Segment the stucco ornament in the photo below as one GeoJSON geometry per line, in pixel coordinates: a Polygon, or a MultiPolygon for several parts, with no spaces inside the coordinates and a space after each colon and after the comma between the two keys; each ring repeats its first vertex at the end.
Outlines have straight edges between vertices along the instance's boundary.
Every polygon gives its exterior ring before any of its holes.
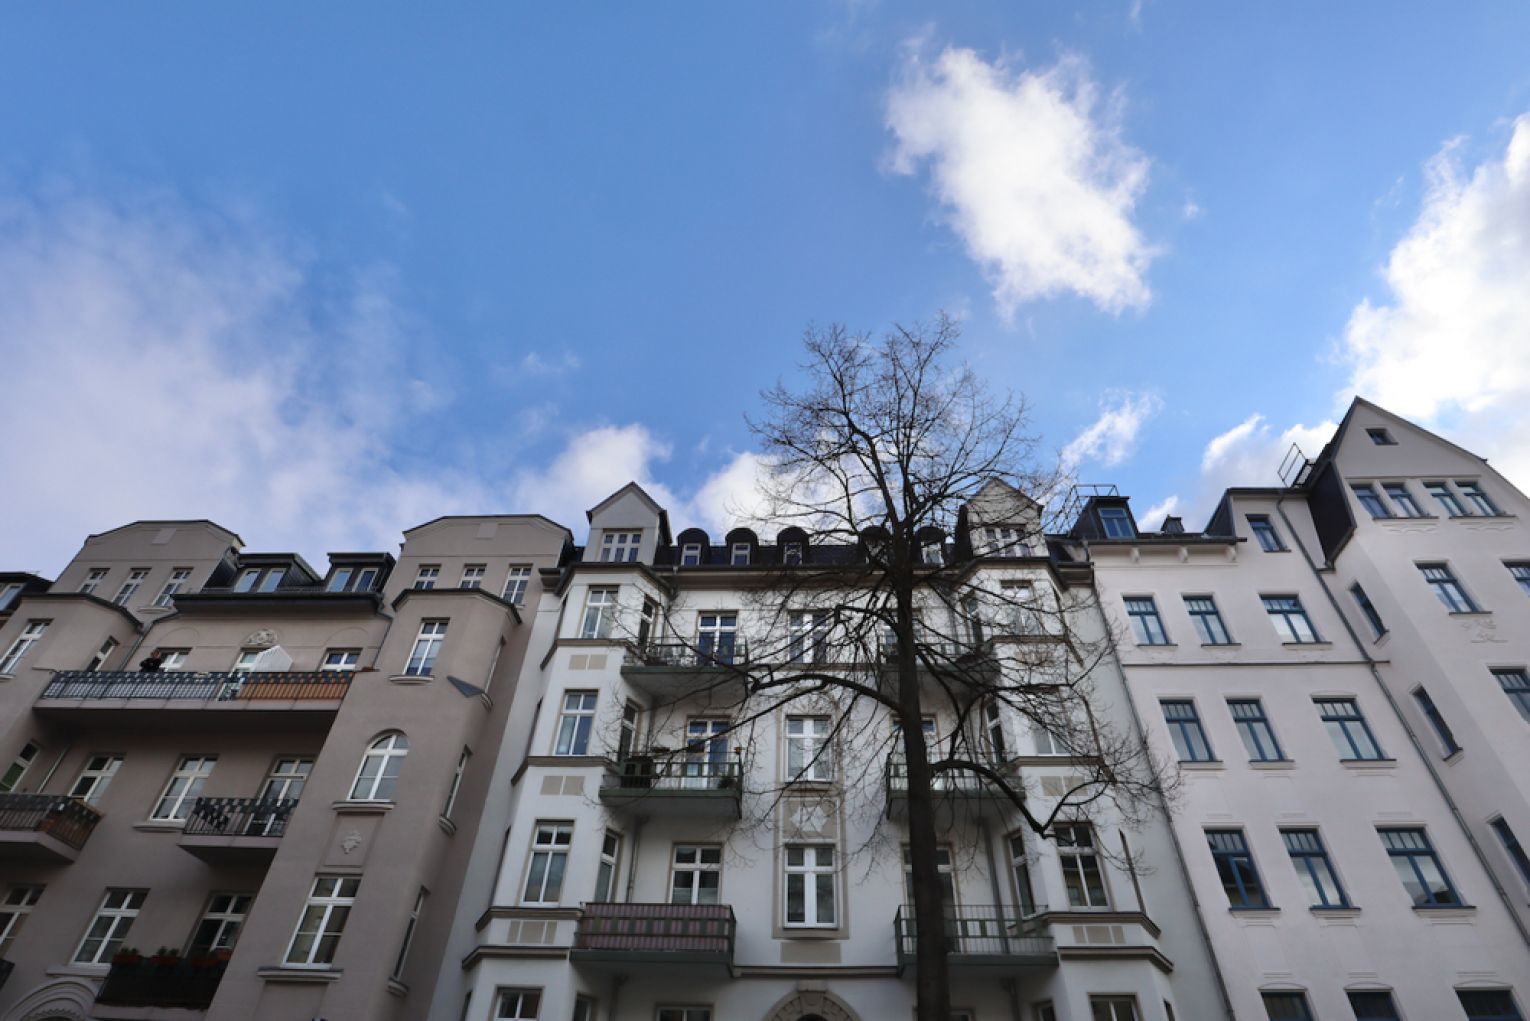
{"type": "Polygon", "coordinates": [[[807,991],[795,993],[779,1003],[767,1016],[767,1021],[803,1021],[810,1018],[820,1018],[824,1021],[859,1021],[858,1016],[846,1005],[831,993],[824,991],[807,991]]]}
{"type": "Polygon", "coordinates": [[[275,630],[268,628],[262,628],[252,633],[242,644],[246,647],[253,647],[266,648],[276,645],[278,641],[278,636],[275,630]]]}
{"type": "Polygon", "coordinates": [[[345,835],[340,842],[340,846],[343,852],[348,855],[355,851],[363,842],[362,836],[358,830],[352,830],[345,835]]]}

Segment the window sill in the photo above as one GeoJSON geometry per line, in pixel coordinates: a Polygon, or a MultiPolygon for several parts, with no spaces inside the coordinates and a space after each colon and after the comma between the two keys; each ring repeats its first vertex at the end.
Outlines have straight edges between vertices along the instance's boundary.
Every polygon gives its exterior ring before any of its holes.
{"type": "Polygon", "coordinates": [[[339,800],[332,803],[331,808],[338,814],[364,815],[371,814],[381,814],[391,811],[396,803],[392,801],[373,801],[339,800]]]}
{"type": "Polygon", "coordinates": [[[1413,905],[1413,911],[1423,917],[1427,917],[1431,919],[1465,919],[1475,916],[1477,908],[1473,905],[1458,904],[1454,905],[1413,905]]]}
{"type": "Polygon", "coordinates": [[[1250,760],[1248,764],[1251,769],[1272,770],[1278,771],[1295,769],[1296,764],[1292,759],[1277,759],[1275,760],[1250,760]]]}
{"type": "Polygon", "coordinates": [[[15,673],[0,673],[0,682],[10,681],[15,679],[15,673]]]}
{"type": "Polygon", "coordinates": [[[1459,618],[1470,618],[1477,617],[1486,618],[1492,616],[1492,612],[1485,610],[1472,610],[1468,611],[1449,611],[1449,616],[1459,618]]]}
{"type": "Polygon", "coordinates": [[[1228,911],[1239,918],[1277,918],[1280,914],[1280,908],[1271,906],[1255,906],[1245,907],[1231,906],[1228,911]]]}
{"type": "Polygon", "coordinates": [[[1287,641],[1281,643],[1283,647],[1295,649],[1309,648],[1320,649],[1325,649],[1332,648],[1332,643],[1325,640],[1318,640],[1316,641],[1287,641]]]}
{"type": "Polygon", "coordinates": [[[814,941],[839,940],[847,938],[844,932],[840,927],[830,927],[816,928],[783,926],[780,931],[779,939],[788,940],[810,940],[814,941]]]}
{"type": "Polygon", "coordinates": [[[1139,642],[1136,643],[1138,648],[1147,649],[1153,649],[1160,648],[1169,649],[1177,647],[1177,643],[1169,642],[1139,642]]]}
{"type": "Polygon", "coordinates": [[[1397,760],[1390,758],[1380,759],[1339,759],[1340,764],[1347,768],[1364,771],[1369,770],[1383,770],[1392,768],[1396,766],[1397,760]]]}
{"type": "Polygon", "coordinates": [[[110,968],[110,964],[92,964],[71,963],[45,969],[45,974],[51,977],[76,977],[99,978],[107,974],[110,968]]]}
{"type": "Polygon", "coordinates": [[[145,832],[180,832],[184,830],[186,824],[184,820],[154,820],[150,819],[131,824],[133,829],[145,832]]]}
{"type": "Polygon", "coordinates": [[[1313,905],[1308,909],[1316,916],[1327,918],[1344,917],[1357,917],[1360,913],[1360,909],[1354,905],[1330,906],[1313,905]]]}
{"type": "Polygon", "coordinates": [[[390,675],[388,679],[391,683],[400,684],[426,684],[432,681],[434,677],[427,675],[395,674],[397,675],[390,675]]]}
{"type": "Polygon", "coordinates": [[[1453,765],[1464,755],[1464,748],[1458,748],[1442,757],[1442,763],[1448,765],[1453,765]]]}
{"type": "Polygon", "coordinates": [[[450,836],[454,836],[457,831],[457,826],[452,820],[443,815],[438,817],[438,824],[445,833],[450,836]]]}
{"type": "Polygon", "coordinates": [[[1221,760],[1211,759],[1213,760],[1179,760],[1178,765],[1182,770],[1197,771],[1218,771],[1226,768],[1226,764],[1221,760]]]}
{"type": "Polygon", "coordinates": [[[394,978],[389,978],[386,983],[386,987],[389,993],[398,997],[403,998],[407,996],[409,991],[409,986],[394,978]]]}
{"type": "Polygon", "coordinates": [[[1242,643],[1228,641],[1230,642],[1204,642],[1200,643],[1202,648],[1222,648],[1231,649],[1240,648],[1242,643]]]}
{"type": "Polygon", "coordinates": [[[256,975],[268,982],[325,984],[337,981],[342,977],[343,971],[326,965],[305,967],[290,965],[282,966],[258,968],[256,975]]]}

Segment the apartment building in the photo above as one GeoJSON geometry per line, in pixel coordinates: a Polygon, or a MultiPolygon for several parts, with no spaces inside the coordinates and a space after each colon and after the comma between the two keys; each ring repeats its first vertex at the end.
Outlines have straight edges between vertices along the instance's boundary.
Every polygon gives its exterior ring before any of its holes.
{"type": "Polygon", "coordinates": [[[538,568],[558,564],[570,536],[545,518],[511,517],[442,518],[406,532],[402,553],[336,553],[322,574],[294,553],[250,553],[236,534],[208,521],[142,521],[89,538],[55,583],[7,574],[0,591],[13,593],[0,629],[0,759],[10,764],[0,779],[0,1018],[425,1018],[479,823],[527,640],[517,604],[539,598],[538,568]]]}

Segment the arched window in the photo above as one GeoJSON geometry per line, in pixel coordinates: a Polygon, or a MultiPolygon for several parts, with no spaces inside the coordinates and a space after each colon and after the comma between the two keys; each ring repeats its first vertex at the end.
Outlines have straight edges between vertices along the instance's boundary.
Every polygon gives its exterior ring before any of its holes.
{"type": "Polygon", "coordinates": [[[367,749],[350,795],[350,800],[367,801],[389,801],[393,798],[399,773],[409,747],[407,739],[403,733],[393,732],[378,738],[367,749]]]}

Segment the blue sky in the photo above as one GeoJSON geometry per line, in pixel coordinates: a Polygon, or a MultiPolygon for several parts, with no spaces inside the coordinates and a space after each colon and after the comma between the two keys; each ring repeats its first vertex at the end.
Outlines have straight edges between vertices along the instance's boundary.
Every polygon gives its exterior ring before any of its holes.
{"type": "Polygon", "coordinates": [[[393,548],[402,529],[439,513],[541,511],[580,529],[583,509],[632,476],[657,490],[676,520],[718,526],[749,480],[751,440],[741,419],[761,388],[794,371],[803,326],[838,321],[869,330],[950,310],[964,319],[963,354],[995,384],[1026,392],[1049,450],[1066,452],[1083,481],[1117,481],[1139,507],[1176,508],[1198,527],[1223,485],[1267,483],[1291,439],[1314,452],[1354,391],[1442,429],[1523,479],[1530,471],[1530,207],[1530,8],[1520,3],[1197,5],[1157,2],[922,5],[859,1],[748,5],[454,5],[29,5],[0,9],[0,340],[11,384],[0,410],[8,511],[0,564],[55,573],[86,535],[137,517],[213,516],[258,548],[393,548]]]}

